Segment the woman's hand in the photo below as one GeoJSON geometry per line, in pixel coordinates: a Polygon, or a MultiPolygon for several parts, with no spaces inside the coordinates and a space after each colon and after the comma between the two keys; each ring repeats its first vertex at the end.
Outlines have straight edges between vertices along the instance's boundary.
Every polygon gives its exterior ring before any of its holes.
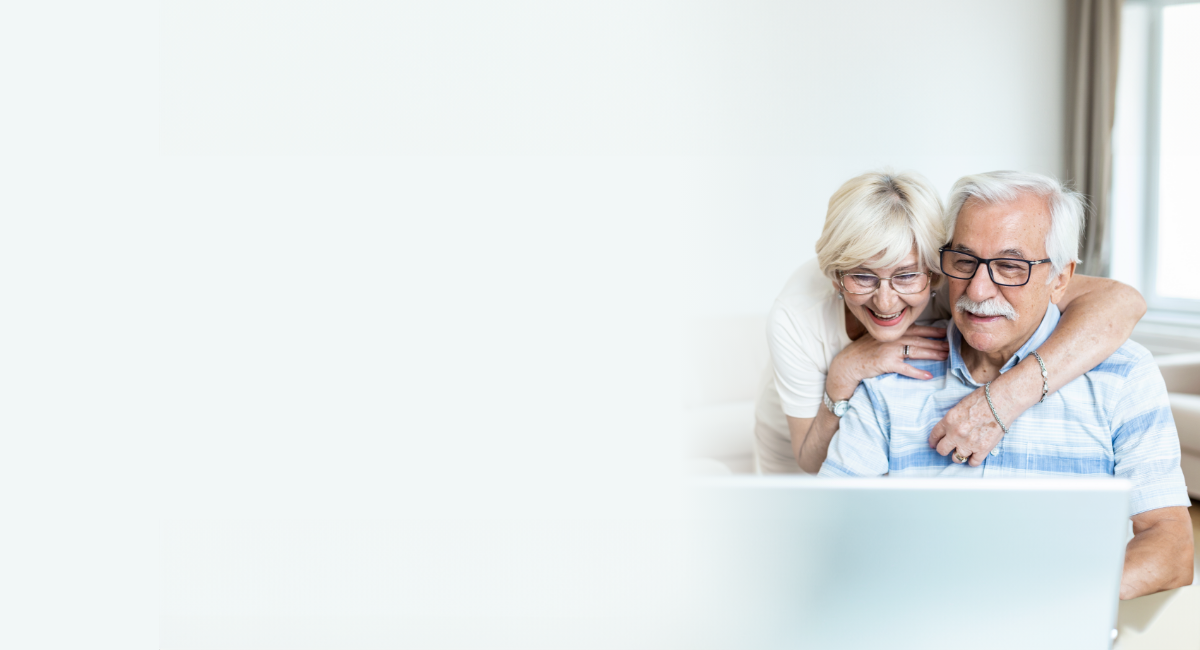
{"type": "MultiPolygon", "coordinates": [[[[1003,433],[986,399],[983,388],[978,388],[952,408],[932,430],[929,439],[929,445],[944,457],[952,452],[968,458],[968,463],[974,467],[980,466],[994,448],[1000,443],[1003,433]]],[[[1039,367],[1031,357],[1027,361],[1018,364],[992,382],[991,393],[997,412],[1008,427],[1023,412],[1038,402],[1041,397],[1042,379],[1039,367]]]]}
{"type": "MultiPolygon", "coordinates": [[[[905,362],[904,347],[910,346],[908,358],[945,360],[948,354],[948,343],[944,340],[946,329],[913,325],[908,328],[900,339],[886,343],[879,342],[868,333],[851,343],[834,358],[826,378],[825,389],[832,400],[839,401],[850,399],[861,380],[887,373],[897,373],[917,379],[930,379],[932,374],[917,369],[905,362]]],[[[803,419],[787,417],[794,454],[801,469],[810,473],[816,473],[824,460],[832,437],[839,427],[839,419],[824,408],[820,408],[815,418],[803,419]]]]}
{"type": "Polygon", "coordinates": [[[826,390],[833,401],[848,400],[861,380],[887,373],[896,373],[917,379],[929,379],[933,376],[906,363],[904,349],[906,345],[910,346],[908,358],[942,360],[947,358],[949,346],[945,339],[946,329],[913,325],[908,328],[900,339],[890,342],[879,342],[868,333],[850,344],[835,357],[826,380],[826,390]]]}

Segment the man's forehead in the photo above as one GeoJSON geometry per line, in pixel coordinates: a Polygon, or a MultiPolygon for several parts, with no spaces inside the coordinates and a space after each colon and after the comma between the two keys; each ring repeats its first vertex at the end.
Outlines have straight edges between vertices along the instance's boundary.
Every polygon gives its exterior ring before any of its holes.
{"type": "Polygon", "coordinates": [[[951,247],[955,250],[980,255],[984,253],[994,254],[1002,256],[1016,257],[1020,257],[1026,254],[1025,250],[1016,246],[1012,246],[998,250],[976,250],[965,244],[961,243],[957,243],[951,247]]]}
{"type": "Polygon", "coordinates": [[[960,211],[951,248],[978,255],[1025,257],[1031,255],[1043,255],[1045,248],[1045,238],[1049,231],[1051,221],[1048,202],[1045,197],[1025,194],[1005,203],[985,204],[973,198],[965,203],[960,211]]]}

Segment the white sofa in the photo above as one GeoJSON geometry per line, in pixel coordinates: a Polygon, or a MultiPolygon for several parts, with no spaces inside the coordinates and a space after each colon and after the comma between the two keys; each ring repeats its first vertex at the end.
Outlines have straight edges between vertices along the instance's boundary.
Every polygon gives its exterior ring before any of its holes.
{"type": "Polygon", "coordinates": [[[1182,455],[1181,464],[1190,495],[1195,499],[1200,499],[1200,352],[1194,352],[1160,356],[1156,359],[1161,370],[1170,395],[1171,407],[1179,435],[1182,455]]]}
{"type": "Polygon", "coordinates": [[[684,419],[683,452],[691,473],[754,473],[754,406],[764,373],[769,366],[769,353],[766,343],[766,316],[705,318],[694,324],[685,344],[684,352],[688,362],[684,391],[684,419]]]}

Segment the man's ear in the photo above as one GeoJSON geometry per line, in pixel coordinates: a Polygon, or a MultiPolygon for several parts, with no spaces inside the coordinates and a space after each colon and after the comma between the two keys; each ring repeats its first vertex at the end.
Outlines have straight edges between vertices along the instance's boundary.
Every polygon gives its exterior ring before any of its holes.
{"type": "Polygon", "coordinates": [[[1066,289],[1074,274],[1076,267],[1076,263],[1071,261],[1051,283],[1051,302],[1057,305],[1065,293],[1066,289]]]}

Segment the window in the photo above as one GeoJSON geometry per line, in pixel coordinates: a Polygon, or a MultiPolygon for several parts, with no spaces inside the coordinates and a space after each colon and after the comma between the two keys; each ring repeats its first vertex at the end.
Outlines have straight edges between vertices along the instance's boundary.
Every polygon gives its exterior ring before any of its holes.
{"type": "Polygon", "coordinates": [[[1121,53],[1113,147],[1114,155],[1112,235],[1112,276],[1140,288],[1153,311],[1200,314],[1200,218],[1200,198],[1188,191],[1200,186],[1200,1],[1128,0],[1122,18],[1121,53]]]}

